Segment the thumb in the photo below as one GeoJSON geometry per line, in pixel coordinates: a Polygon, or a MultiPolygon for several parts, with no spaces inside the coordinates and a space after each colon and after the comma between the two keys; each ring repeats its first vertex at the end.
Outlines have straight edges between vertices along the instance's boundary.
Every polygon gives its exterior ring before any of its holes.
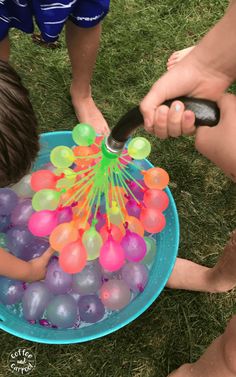
{"type": "Polygon", "coordinates": [[[49,260],[51,257],[55,252],[55,250],[50,247],[44,252],[44,254],[42,256],[44,262],[46,265],[49,261],[49,260]]]}

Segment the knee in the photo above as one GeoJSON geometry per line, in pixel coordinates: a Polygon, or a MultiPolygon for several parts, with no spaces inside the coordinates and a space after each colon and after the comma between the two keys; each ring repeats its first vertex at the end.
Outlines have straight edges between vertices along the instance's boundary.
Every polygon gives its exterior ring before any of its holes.
{"type": "Polygon", "coordinates": [[[224,361],[227,367],[233,375],[236,375],[236,316],[234,316],[230,321],[223,336],[223,355],[224,361]]]}

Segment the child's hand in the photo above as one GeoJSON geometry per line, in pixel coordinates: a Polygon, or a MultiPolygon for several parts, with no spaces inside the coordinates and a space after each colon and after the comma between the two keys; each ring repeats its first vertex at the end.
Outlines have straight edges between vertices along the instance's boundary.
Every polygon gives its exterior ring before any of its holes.
{"type": "Polygon", "coordinates": [[[33,259],[28,262],[30,265],[30,269],[29,278],[26,280],[31,282],[40,280],[44,279],[46,274],[46,270],[49,260],[51,257],[55,252],[52,248],[50,248],[46,250],[43,255],[37,258],[33,259]]]}

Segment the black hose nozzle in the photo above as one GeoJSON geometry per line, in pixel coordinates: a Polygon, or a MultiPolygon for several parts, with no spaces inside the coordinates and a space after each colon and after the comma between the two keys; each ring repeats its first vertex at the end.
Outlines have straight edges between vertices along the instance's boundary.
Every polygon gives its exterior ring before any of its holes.
{"type": "MultiPolygon", "coordinates": [[[[114,127],[105,142],[105,144],[108,150],[114,153],[120,153],[123,149],[125,144],[128,139],[137,128],[145,122],[141,113],[138,105],[127,112],[118,122],[114,127]]],[[[174,99],[165,101],[164,104],[170,106],[172,102],[178,100],[184,103],[185,110],[190,110],[194,112],[195,116],[195,126],[208,126],[212,127],[217,125],[220,119],[220,111],[216,103],[210,100],[200,99],[188,97],[179,97],[174,99]]]]}

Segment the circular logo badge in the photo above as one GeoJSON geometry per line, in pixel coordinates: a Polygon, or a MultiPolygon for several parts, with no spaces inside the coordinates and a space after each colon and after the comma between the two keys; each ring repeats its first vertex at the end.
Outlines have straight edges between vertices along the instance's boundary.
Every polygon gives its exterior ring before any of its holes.
{"type": "Polygon", "coordinates": [[[27,375],[31,373],[34,369],[36,365],[36,360],[35,356],[30,349],[26,348],[17,348],[10,352],[8,359],[8,366],[11,372],[12,373],[19,376],[20,375],[27,375]]]}

